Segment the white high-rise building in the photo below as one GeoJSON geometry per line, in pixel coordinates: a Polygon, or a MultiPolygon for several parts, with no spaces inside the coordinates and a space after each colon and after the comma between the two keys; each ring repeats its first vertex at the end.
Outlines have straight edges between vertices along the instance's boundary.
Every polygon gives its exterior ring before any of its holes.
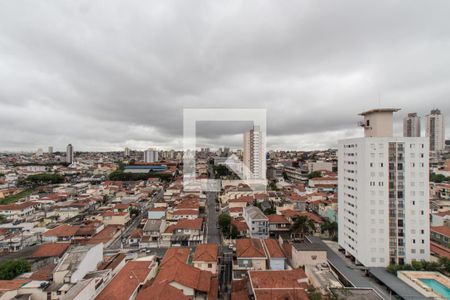
{"type": "Polygon", "coordinates": [[[430,152],[436,152],[443,151],[445,148],[445,134],[444,117],[441,113],[439,109],[433,109],[430,114],[426,116],[426,137],[429,137],[430,145],[430,152]]]}
{"type": "Polygon", "coordinates": [[[130,149],[127,147],[125,147],[124,151],[124,155],[125,157],[129,157],[131,153],[130,149]]]}
{"type": "Polygon", "coordinates": [[[157,162],[159,160],[158,155],[158,151],[150,148],[150,149],[144,151],[144,162],[146,163],[150,163],[157,162]]]}
{"type": "Polygon", "coordinates": [[[404,118],[403,123],[403,136],[406,137],[420,137],[421,135],[420,117],[415,113],[409,113],[407,117],[404,118]]]}
{"type": "Polygon", "coordinates": [[[265,161],[263,145],[263,140],[262,133],[258,126],[254,126],[254,128],[244,133],[244,141],[243,160],[244,166],[243,174],[246,179],[265,179],[265,161]]]}
{"type": "Polygon", "coordinates": [[[53,155],[53,148],[54,147],[50,146],[48,148],[48,153],[49,155],[53,155]]]}
{"type": "Polygon", "coordinates": [[[70,164],[72,164],[74,160],[74,150],[72,145],[70,144],[68,144],[66,148],[66,162],[70,164]]]}
{"type": "Polygon", "coordinates": [[[428,139],[424,137],[393,137],[392,115],[398,109],[375,109],[361,114],[365,119],[360,124],[364,127],[365,137],[339,141],[338,156],[338,226],[338,243],[345,251],[366,267],[384,267],[391,263],[405,264],[415,260],[429,260],[430,253],[429,210],[429,164],[428,139]]]}

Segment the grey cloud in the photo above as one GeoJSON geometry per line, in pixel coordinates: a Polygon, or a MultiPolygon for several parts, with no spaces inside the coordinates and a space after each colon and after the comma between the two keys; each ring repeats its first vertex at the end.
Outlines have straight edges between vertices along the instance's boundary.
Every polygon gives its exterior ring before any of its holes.
{"type": "MultiPolygon", "coordinates": [[[[439,107],[447,117],[450,113],[449,98],[450,57],[449,2],[378,1],[371,5],[358,1],[201,1],[194,4],[189,1],[126,1],[2,1],[0,9],[0,149],[32,149],[52,144],[59,148],[70,142],[86,149],[119,149],[125,145],[142,149],[151,145],[180,147],[181,143],[183,108],[267,108],[269,145],[273,147],[306,148],[334,146],[337,138],[359,133],[355,127],[358,112],[381,105],[403,108],[396,118],[397,123],[410,110],[425,115],[432,107],[439,107]]],[[[240,142],[235,128],[231,130],[211,126],[200,132],[201,143],[236,145],[240,142]]]]}

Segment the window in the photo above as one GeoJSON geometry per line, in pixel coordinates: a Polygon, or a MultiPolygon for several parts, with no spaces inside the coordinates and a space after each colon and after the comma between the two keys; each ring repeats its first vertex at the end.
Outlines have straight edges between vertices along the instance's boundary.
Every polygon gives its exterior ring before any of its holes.
{"type": "Polygon", "coordinates": [[[208,268],[212,268],[212,263],[208,263],[208,268]]]}

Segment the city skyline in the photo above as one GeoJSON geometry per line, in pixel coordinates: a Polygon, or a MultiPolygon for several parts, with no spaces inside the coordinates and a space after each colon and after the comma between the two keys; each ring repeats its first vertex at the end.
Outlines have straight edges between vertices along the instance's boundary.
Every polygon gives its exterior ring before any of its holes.
{"type": "MultiPolygon", "coordinates": [[[[449,39],[447,31],[449,3],[395,3],[380,1],[373,5],[364,5],[356,1],[337,3],[304,2],[289,4],[245,1],[225,4],[209,2],[195,8],[185,3],[156,2],[138,5],[110,4],[108,10],[89,2],[48,4],[31,3],[25,9],[17,2],[3,3],[0,12],[0,53],[2,60],[0,103],[0,151],[33,150],[51,145],[60,150],[70,143],[87,150],[119,150],[125,147],[142,149],[167,145],[182,149],[182,108],[268,108],[268,149],[323,149],[337,146],[336,140],[357,136],[358,129],[352,120],[355,113],[374,107],[402,107],[402,112],[395,118],[394,131],[401,132],[401,120],[410,111],[423,116],[438,107],[446,117],[450,114],[450,108],[447,104],[450,88],[446,83],[449,76],[449,39]]],[[[235,132],[210,131],[199,142],[212,146],[226,140],[230,147],[242,140],[235,132]]]]}

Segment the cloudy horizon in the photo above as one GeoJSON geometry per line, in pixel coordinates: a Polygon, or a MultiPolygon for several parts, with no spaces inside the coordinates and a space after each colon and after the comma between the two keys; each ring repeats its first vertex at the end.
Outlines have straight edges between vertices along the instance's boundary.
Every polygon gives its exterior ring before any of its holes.
{"type": "MultiPolygon", "coordinates": [[[[161,149],[182,149],[182,117],[184,108],[267,108],[268,149],[310,150],[336,147],[338,139],[362,136],[362,129],[357,127],[360,112],[379,107],[402,108],[395,116],[395,133],[401,135],[403,117],[414,111],[422,117],[438,107],[446,118],[446,136],[450,131],[450,80],[450,1],[378,1],[372,5],[359,1],[199,1],[194,3],[189,1],[1,1],[0,8],[0,151],[35,151],[52,145],[56,151],[64,151],[68,143],[73,144],[76,151],[117,151],[127,147],[138,150],[154,147],[161,149]]],[[[224,146],[239,147],[242,142],[241,126],[231,126],[224,129],[209,125],[199,131],[198,144],[213,148],[224,146]]],[[[422,133],[426,125],[422,119],[422,133]]]]}

